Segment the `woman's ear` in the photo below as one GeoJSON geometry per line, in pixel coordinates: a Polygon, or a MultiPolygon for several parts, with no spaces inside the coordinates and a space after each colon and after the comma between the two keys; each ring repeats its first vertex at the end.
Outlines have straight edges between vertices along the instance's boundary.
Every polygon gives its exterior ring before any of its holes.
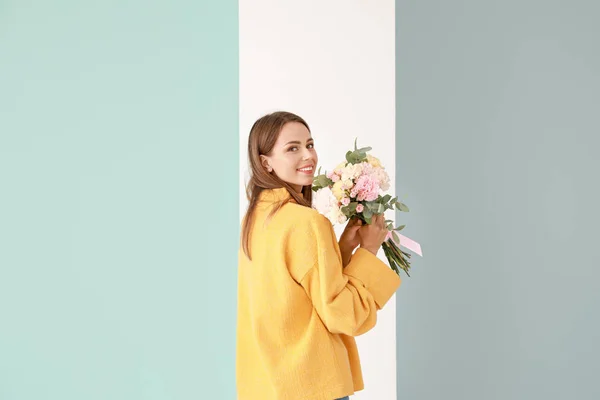
{"type": "Polygon", "coordinates": [[[263,166],[268,172],[272,172],[272,168],[269,163],[269,161],[267,157],[263,155],[261,155],[261,162],[263,166]]]}

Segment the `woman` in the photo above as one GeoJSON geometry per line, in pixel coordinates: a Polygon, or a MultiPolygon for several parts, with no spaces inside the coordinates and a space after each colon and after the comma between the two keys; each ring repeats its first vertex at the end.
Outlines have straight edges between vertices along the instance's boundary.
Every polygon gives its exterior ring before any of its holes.
{"type": "Polygon", "coordinates": [[[376,314],[392,296],[400,285],[400,277],[376,256],[387,234],[383,216],[374,217],[372,224],[363,226],[359,221],[349,221],[338,243],[331,222],[311,207],[311,187],[318,158],[308,125],[301,117],[286,112],[274,112],[257,120],[250,131],[248,151],[251,174],[247,187],[249,206],[243,221],[238,271],[238,301],[236,363],[236,377],[238,400],[327,400],[342,399],[364,388],[359,357],[354,337],[369,331],[376,324],[376,314]]]}

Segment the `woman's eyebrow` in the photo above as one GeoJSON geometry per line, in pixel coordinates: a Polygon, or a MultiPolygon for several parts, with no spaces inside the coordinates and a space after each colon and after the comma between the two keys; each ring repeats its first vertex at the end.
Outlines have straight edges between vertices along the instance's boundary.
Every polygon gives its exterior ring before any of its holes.
{"type": "MultiPolygon", "coordinates": [[[[301,142],[296,140],[297,141],[291,141],[285,144],[286,146],[290,144],[301,144],[301,142]]],[[[314,141],[313,138],[310,138],[306,141],[309,142],[314,141]]]]}

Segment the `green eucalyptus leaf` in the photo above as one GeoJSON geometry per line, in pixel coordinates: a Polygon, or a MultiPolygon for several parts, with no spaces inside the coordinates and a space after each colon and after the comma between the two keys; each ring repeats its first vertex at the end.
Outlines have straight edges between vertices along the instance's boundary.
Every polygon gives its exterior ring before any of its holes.
{"type": "Polygon", "coordinates": [[[316,179],[316,183],[322,187],[327,187],[333,184],[333,181],[330,179],[325,176],[327,175],[319,175],[316,179]]]}
{"type": "Polygon", "coordinates": [[[396,207],[401,211],[405,212],[409,212],[409,210],[407,206],[399,201],[396,202],[396,207]]]}
{"type": "Polygon", "coordinates": [[[354,154],[350,151],[349,150],[346,154],[346,159],[348,163],[352,163],[352,154],[354,154]]]}
{"type": "Polygon", "coordinates": [[[356,164],[361,162],[363,158],[360,154],[355,152],[354,154],[353,152],[353,164],[356,164]]]}
{"type": "Polygon", "coordinates": [[[394,231],[399,231],[405,228],[406,225],[402,225],[394,229],[394,231]]]}

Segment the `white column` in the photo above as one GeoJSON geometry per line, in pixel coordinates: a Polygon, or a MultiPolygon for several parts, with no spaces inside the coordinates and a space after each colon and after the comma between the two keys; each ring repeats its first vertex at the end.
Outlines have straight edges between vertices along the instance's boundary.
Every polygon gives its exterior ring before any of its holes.
{"type": "MultiPolygon", "coordinates": [[[[277,110],[285,110],[298,114],[308,122],[315,140],[320,166],[329,170],[344,159],[345,151],[351,148],[356,136],[359,146],[373,146],[372,154],[380,158],[388,171],[392,183],[395,178],[395,0],[366,1],[362,0],[295,1],[269,0],[239,0],[240,102],[240,218],[244,214],[247,204],[243,187],[247,178],[247,140],[250,127],[263,114],[277,110]]],[[[379,314],[377,326],[366,334],[357,338],[364,373],[365,389],[354,396],[354,400],[396,400],[396,338],[395,319],[395,296],[379,314]]],[[[394,219],[393,212],[386,217],[394,219]]]]}

